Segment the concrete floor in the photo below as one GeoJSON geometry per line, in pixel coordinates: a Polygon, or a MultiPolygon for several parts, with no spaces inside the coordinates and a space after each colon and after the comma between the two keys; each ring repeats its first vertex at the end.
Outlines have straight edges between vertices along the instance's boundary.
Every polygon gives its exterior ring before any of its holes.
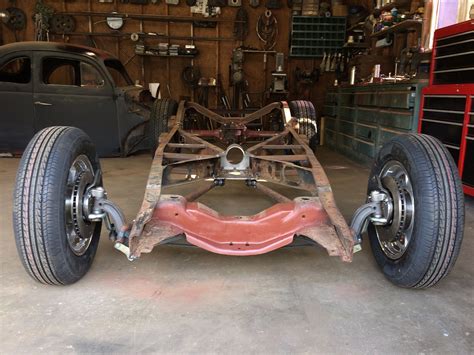
{"type": "MultiPolygon", "coordinates": [[[[343,263],[318,247],[293,247],[254,257],[232,257],[217,255],[192,247],[162,246],[131,263],[112,247],[104,232],[95,261],[90,271],[80,282],[68,287],[45,286],[34,282],[24,271],[16,252],[11,223],[12,193],[18,159],[0,159],[0,219],[2,247],[0,251],[0,328],[2,336],[0,353],[74,352],[83,353],[129,353],[144,352],[177,353],[447,353],[467,354],[474,352],[474,264],[472,260],[474,249],[474,199],[467,197],[466,210],[467,214],[464,244],[456,266],[448,278],[432,289],[421,291],[401,289],[391,285],[378,270],[366,240],[362,252],[356,254],[352,264],[343,263]]],[[[124,208],[127,218],[132,219],[140,205],[151,159],[146,155],[119,159],[102,160],[108,196],[124,208]]],[[[364,199],[368,170],[354,164],[335,153],[322,149],[318,155],[330,178],[340,208],[347,220],[364,199]]],[[[235,208],[233,200],[215,202],[216,191],[202,200],[231,214],[235,208]]],[[[239,192],[238,200],[257,210],[268,202],[239,192]]]]}

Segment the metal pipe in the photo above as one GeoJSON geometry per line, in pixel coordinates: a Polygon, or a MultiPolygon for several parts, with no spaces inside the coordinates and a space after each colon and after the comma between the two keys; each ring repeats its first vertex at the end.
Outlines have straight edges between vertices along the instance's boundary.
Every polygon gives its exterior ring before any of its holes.
{"type": "Polygon", "coordinates": [[[243,134],[246,137],[273,137],[277,134],[281,132],[279,131],[263,131],[249,130],[245,130],[243,134]]]}
{"type": "MultiPolygon", "coordinates": [[[[176,40],[199,41],[235,41],[235,39],[228,37],[199,37],[177,36],[169,36],[165,34],[160,34],[158,33],[154,34],[150,34],[147,33],[138,35],[142,37],[150,39],[165,40],[176,40]]],[[[64,35],[71,36],[86,36],[109,37],[118,37],[129,38],[136,33],[114,32],[71,32],[64,35]]],[[[51,35],[63,36],[63,33],[58,33],[50,32],[51,35]]]]}
{"type": "Polygon", "coordinates": [[[195,200],[206,193],[212,189],[217,186],[214,182],[213,180],[211,183],[202,187],[201,188],[194,191],[185,196],[185,199],[190,202],[195,200]]]}
{"type": "Polygon", "coordinates": [[[255,185],[257,189],[265,194],[270,197],[277,202],[284,203],[291,202],[291,200],[285,196],[270,188],[266,186],[261,183],[258,183],[255,185]]]}
{"type": "Polygon", "coordinates": [[[143,20],[155,21],[168,22],[193,22],[197,21],[202,22],[216,22],[239,23],[244,23],[245,21],[223,19],[219,19],[215,18],[211,19],[205,18],[201,18],[197,19],[192,17],[178,16],[160,15],[138,14],[119,13],[101,12],[96,12],[88,11],[86,12],[60,12],[57,14],[62,14],[74,16],[80,16],[113,17],[117,17],[126,19],[143,20]]]}
{"type": "Polygon", "coordinates": [[[186,131],[189,133],[196,136],[201,137],[213,137],[220,138],[222,134],[222,131],[218,129],[214,130],[192,130],[186,131]]]}

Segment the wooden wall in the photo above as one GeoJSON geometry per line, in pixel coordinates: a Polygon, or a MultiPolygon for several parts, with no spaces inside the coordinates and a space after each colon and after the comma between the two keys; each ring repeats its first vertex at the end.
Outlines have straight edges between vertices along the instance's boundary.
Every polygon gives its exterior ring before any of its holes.
{"type": "MultiPolygon", "coordinates": [[[[184,67],[192,63],[191,59],[187,58],[134,57],[134,43],[128,38],[94,37],[97,47],[108,51],[119,57],[126,67],[131,77],[146,85],[150,82],[162,82],[162,97],[169,97],[166,87],[168,83],[172,98],[177,99],[183,96],[193,96],[192,90],[183,83],[181,73],[184,67]]],[[[44,0],[45,4],[51,6],[57,11],[77,12],[82,11],[107,12],[114,11],[137,14],[136,13],[178,16],[191,16],[190,9],[183,0],[176,6],[165,4],[163,0],[158,4],[139,5],[123,4],[117,0],[113,3],[106,4],[100,3],[96,0],[72,0],[66,1],[44,0]]],[[[231,93],[228,83],[228,69],[233,48],[243,44],[237,41],[222,41],[218,42],[202,41],[194,41],[200,52],[193,62],[199,68],[203,77],[216,77],[221,74],[229,98],[231,93]]],[[[286,0],[282,0],[282,9],[272,10],[278,21],[279,34],[275,50],[285,53],[286,67],[290,82],[290,89],[293,89],[293,71],[297,66],[303,69],[311,69],[319,66],[320,60],[288,59],[291,11],[286,5],[286,0]]],[[[249,85],[249,91],[258,93],[267,90],[271,80],[271,72],[274,68],[274,57],[269,55],[266,75],[263,70],[263,56],[258,54],[248,54],[245,60],[244,69],[249,85]]],[[[139,32],[142,25],[145,32],[159,32],[171,35],[190,36],[192,32],[191,23],[173,23],[131,20],[127,20],[121,32],[139,32]]],[[[233,37],[233,21],[238,8],[224,7],[219,18],[229,22],[221,23],[214,29],[194,28],[194,35],[206,37],[233,37]]],[[[265,10],[262,0],[259,8],[249,8],[248,1],[244,0],[243,3],[249,14],[249,33],[243,45],[261,49],[262,45],[256,34],[255,28],[257,19],[265,10]]],[[[27,13],[28,24],[26,30],[19,33],[18,39],[22,41],[33,40],[34,32],[32,17],[35,1],[31,0],[16,0],[16,5],[27,13]]],[[[321,106],[327,86],[332,85],[334,81],[334,74],[327,72],[313,88],[311,98],[315,105],[321,106]]],[[[91,45],[90,41],[87,37],[65,36],[54,36],[51,40],[91,45]]],[[[92,17],[92,32],[111,32],[104,21],[104,17],[92,17]]],[[[76,17],[76,32],[89,32],[89,17],[76,17]]],[[[14,35],[3,25],[3,44],[15,41],[14,35]]],[[[210,106],[215,106],[216,101],[213,89],[210,94],[210,106]]],[[[156,45],[163,40],[149,39],[146,43],[156,45]]],[[[1,0],[0,9],[9,6],[6,0],[1,0]]],[[[170,40],[170,43],[185,44],[189,41],[170,40]]],[[[193,15],[198,19],[202,15],[193,15]]],[[[292,92],[292,97],[297,96],[292,92]]]]}

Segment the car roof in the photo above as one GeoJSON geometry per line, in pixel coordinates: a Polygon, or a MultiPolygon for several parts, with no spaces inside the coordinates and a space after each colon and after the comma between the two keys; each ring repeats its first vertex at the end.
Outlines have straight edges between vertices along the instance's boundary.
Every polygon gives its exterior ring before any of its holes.
{"type": "Polygon", "coordinates": [[[58,42],[43,42],[27,41],[25,42],[18,42],[7,44],[0,46],[0,56],[6,55],[6,54],[18,51],[43,51],[64,52],[68,52],[91,57],[96,57],[102,60],[118,60],[115,56],[105,51],[95,48],[81,45],[58,42]]]}

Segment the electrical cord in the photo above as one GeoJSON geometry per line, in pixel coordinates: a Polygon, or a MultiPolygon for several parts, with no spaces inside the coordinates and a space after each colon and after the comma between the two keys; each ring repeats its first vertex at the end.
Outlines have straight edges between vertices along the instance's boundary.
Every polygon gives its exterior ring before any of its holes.
{"type": "Polygon", "coordinates": [[[277,20],[270,10],[266,10],[264,13],[259,16],[256,26],[256,31],[259,38],[263,43],[264,50],[272,50],[275,46],[278,33],[278,25],[277,20]]]}

